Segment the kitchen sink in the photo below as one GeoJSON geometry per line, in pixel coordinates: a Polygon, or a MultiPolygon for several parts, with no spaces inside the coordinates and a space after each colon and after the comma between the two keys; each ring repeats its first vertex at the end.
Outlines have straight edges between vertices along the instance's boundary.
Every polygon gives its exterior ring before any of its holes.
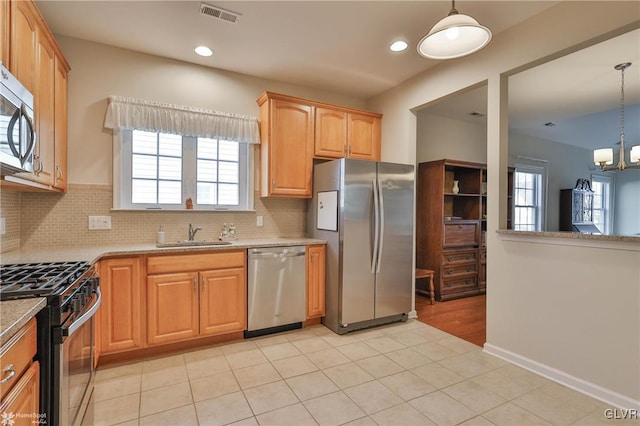
{"type": "Polygon", "coordinates": [[[232,243],[228,241],[218,241],[196,240],[191,241],[189,240],[181,240],[181,241],[165,243],[156,244],[156,247],[160,248],[181,247],[206,246],[212,246],[229,245],[232,243]]]}

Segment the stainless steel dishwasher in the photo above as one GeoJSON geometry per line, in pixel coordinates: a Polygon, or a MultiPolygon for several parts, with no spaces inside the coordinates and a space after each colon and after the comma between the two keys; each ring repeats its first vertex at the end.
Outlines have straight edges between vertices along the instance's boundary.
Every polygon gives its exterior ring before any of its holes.
{"type": "Polygon", "coordinates": [[[248,330],[244,333],[247,338],[301,327],[306,318],[306,246],[288,246],[286,247],[275,247],[253,248],[248,250],[248,330]]]}

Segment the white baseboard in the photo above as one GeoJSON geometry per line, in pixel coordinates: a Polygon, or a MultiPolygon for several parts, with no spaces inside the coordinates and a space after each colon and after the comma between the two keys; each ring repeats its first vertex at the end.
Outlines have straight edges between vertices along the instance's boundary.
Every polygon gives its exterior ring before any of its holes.
{"type": "Polygon", "coordinates": [[[590,382],[584,380],[543,364],[507,350],[506,350],[485,342],[483,351],[511,363],[558,383],[601,401],[614,407],[622,409],[634,409],[640,411],[640,401],[631,398],[590,382]]]}

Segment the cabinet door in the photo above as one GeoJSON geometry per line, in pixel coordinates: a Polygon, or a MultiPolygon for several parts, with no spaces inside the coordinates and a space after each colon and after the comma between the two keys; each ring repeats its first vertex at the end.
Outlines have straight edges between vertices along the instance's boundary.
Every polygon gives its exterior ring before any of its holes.
{"type": "Polygon", "coordinates": [[[9,51],[10,47],[9,43],[10,37],[9,10],[9,1],[2,1],[0,4],[0,60],[6,68],[10,69],[9,59],[9,51]]]}
{"type": "Polygon", "coordinates": [[[213,335],[246,330],[247,319],[246,273],[244,268],[227,269],[200,272],[200,335],[213,335]]]}
{"type": "Polygon", "coordinates": [[[316,107],[315,112],[315,131],[314,154],[315,157],[341,158],[346,156],[347,148],[347,113],[340,110],[316,107]]]}
{"type": "Polygon", "coordinates": [[[32,1],[11,1],[10,19],[11,25],[10,56],[10,70],[31,93],[34,93],[35,85],[35,69],[36,27],[36,20],[37,12],[32,1]]]}
{"type": "Polygon", "coordinates": [[[54,186],[62,191],[66,191],[67,187],[67,147],[68,129],[67,125],[68,113],[67,105],[68,99],[68,70],[60,58],[56,55],[55,68],[55,87],[54,91],[55,103],[55,110],[54,114],[55,126],[54,146],[55,174],[54,186]]]}
{"type": "Polygon", "coordinates": [[[272,99],[267,102],[270,107],[268,129],[269,134],[268,141],[263,141],[262,152],[263,158],[268,161],[267,168],[268,174],[262,178],[267,180],[263,184],[263,196],[286,196],[307,198],[311,196],[312,159],[314,134],[313,121],[313,106],[277,99],[272,99]]]}
{"type": "Polygon", "coordinates": [[[375,116],[353,113],[349,113],[348,140],[348,157],[353,158],[379,161],[381,156],[380,150],[381,148],[381,119],[375,116]]]}
{"type": "MultiPolygon", "coordinates": [[[[40,385],[40,371],[39,364],[36,360],[24,374],[16,385],[3,401],[0,407],[0,413],[31,414],[35,414],[39,413],[40,385]]],[[[14,417],[12,425],[16,426],[29,425],[34,424],[34,419],[30,417],[14,417]]]]}
{"type": "Polygon", "coordinates": [[[325,245],[320,245],[316,246],[307,246],[307,319],[322,317],[325,313],[325,245]]]}
{"type": "Polygon", "coordinates": [[[107,259],[100,262],[100,285],[103,298],[99,313],[100,321],[99,334],[101,353],[116,352],[143,347],[142,331],[143,329],[144,289],[140,258],[123,258],[121,259],[107,259]]]}
{"type": "Polygon", "coordinates": [[[159,344],[175,342],[197,336],[199,332],[198,319],[198,272],[190,272],[147,276],[147,318],[148,344],[159,344]]]}
{"type": "Polygon", "coordinates": [[[56,103],[55,98],[55,81],[56,69],[54,48],[52,43],[44,31],[38,29],[36,41],[36,88],[34,93],[35,115],[37,134],[36,156],[34,158],[34,171],[38,182],[47,185],[53,185],[55,164],[54,160],[55,116],[56,103]]]}

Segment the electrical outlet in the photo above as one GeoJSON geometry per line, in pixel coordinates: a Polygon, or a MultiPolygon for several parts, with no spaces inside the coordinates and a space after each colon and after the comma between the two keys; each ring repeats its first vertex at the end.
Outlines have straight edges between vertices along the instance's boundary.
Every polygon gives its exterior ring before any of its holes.
{"type": "Polygon", "coordinates": [[[6,233],[6,221],[4,217],[0,217],[0,235],[5,235],[6,233]]]}
{"type": "Polygon", "coordinates": [[[257,216],[256,217],[256,226],[258,227],[262,227],[263,225],[263,216],[259,215],[257,216]]]}
{"type": "Polygon", "coordinates": [[[107,230],[111,229],[111,216],[88,216],[88,230],[107,230]]]}

